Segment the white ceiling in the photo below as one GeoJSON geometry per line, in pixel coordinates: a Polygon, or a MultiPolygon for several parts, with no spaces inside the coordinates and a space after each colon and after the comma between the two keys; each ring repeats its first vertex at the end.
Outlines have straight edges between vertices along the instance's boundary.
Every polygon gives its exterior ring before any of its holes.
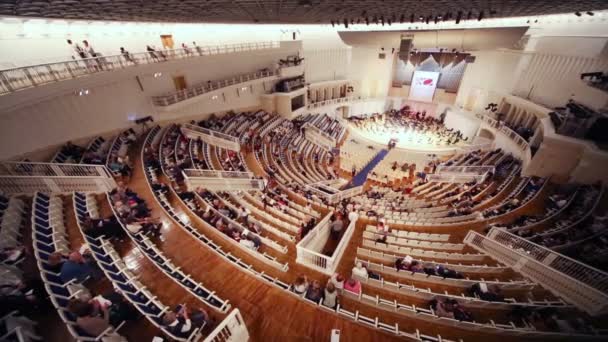
{"type": "Polygon", "coordinates": [[[309,24],[338,22],[343,25],[345,19],[350,23],[379,22],[408,22],[412,19],[417,22],[426,21],[427,17],[432,22],[445,20],[454,21],[460,11],[462,20],[468,19],[476,20],[483,12],[483,18],[497,18],[534,16],[561,13],[585,12],[604,9],[608,9],[608,0],[573,0],[569,1],[553,0],[357,0],[234,0],[230,1],[212,0],[10,0],[0,1],[0,15],[70,19],[177,22],[217,22],[302,23],[309,24]]]}

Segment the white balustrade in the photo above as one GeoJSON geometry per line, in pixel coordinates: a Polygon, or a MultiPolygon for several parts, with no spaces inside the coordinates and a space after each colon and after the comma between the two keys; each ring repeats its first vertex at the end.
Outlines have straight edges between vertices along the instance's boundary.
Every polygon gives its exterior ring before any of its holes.
{"type": "Polygon", "coordinates": [[[567,301],[592,315],[600,315],[608,312],[608,273],[604,272],[543,247],[502,229],[492,228],[486,237],[471,230],[464,239],[465,243],[478,250],[488,254],[499,261],[528,277],[567,301]]]}
{"type": "Polygon", "coordinates": [[[36,192],[55,193],[69,193],[77,191],[82,192],[105,192],[110,191],[116,187],[116,182],[107,168],[103,165],[70,164],[64,163],[59,164],[51,163],[19,162],[0,162],[0,191],[10,195],[23,194],[32,194],[36,192]]]}
{"type": "Polygon", "coordinates": [[[244,320],[239,310],[235,308],[204,340],[203,342],[245,342],[249,340],[249,333],[244,320]]]}
{"type": "Polygon", "coordinates": [[[195,125],[189,124],[183,124],[180,129],[183,135],[190,139],[196,140],[199,138],[206,143],[211,145],[216,146],[234,151],[240,151],[240,147],[239,138],[217,131],[212,130],[195,125]]]}
{"type": "Polygon", "coordinates": [[[198,46],[185,49],[161,50],[150,52],[131,53],[74,60],[9,69],[0,71],[0,95],[6,94],[26,88],[80,77],[101,72],[117,70],[135,66],[196,57],[266,49],[275,49],[280,47],[280,43],[276,41],[269,42],[245,43],[215,46],[198,46]]]}
{"type": "Polygon", "coordinates": [[[336,147],[337,140],[332,137],[328,134],[310,123],[305,123],[302,127],[304,130],[304,135],[307,140],[327,150],[331,150],[332,148],[336,147]]]}
{"type": "Polygon", "coordinates": [[[330,212],[327,216],[322,219],[296,246],[297,254],[296,262],[305,266],[311,268],[328,275],[332,275],[335,271],[348,244],[355,230],[357,219],[351,221],[334,252],[329,256],[320,253],[322,249],[325,245],[331,234],[331,229],[329,219],[334,212],[330,212]]]}
{"type": "Polygon", "coordinates": [[[249,172],[222,171],[194,169],[187,169],[182,171],[186,185],[189,191],[193,191],[200,187],[213,191],[234,191],[263,190],[265,186],[263,179],[255,179],[253,173],[249,172]]]}

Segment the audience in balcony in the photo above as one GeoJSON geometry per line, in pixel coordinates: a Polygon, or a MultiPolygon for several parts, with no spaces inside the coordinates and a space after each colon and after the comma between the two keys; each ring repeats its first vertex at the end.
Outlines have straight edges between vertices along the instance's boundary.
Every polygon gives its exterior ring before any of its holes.
{"type": "Polygon", "coordinates": [[[165,313],[162,318],[163,323],[168,330],[174,335],[181,338],[188,338],[194,330],[202,327],[208,324],[211,324],[211,320],[209,315],[204,309],[200,308],[192,310],[188,308],[186,304],[179,305],[172,311],[165,313]]]}
{"type": "Polygon", "coordinates": [[[101,272],[97,267],[95,262],[88,253],[82,254],[79,252],[71,252],[69,255],[67,260],[63,262],[60,270],[60,277],[64,283],[74,280],[79,283],[83,282],[89,278],[96,279],[101,277],[101,272]]]}
{"type": "Polygon", "coordinates": [[[357,295],[361,294],[362,289],[360,281],[356,279],[351,277],[344,284],[344,290],[352,293],[357,295]]]}
{"type": "Polygon", "coordinates": [[[503,296],[499,287],[495,285],[489,286],[485,283],[477,283],[472,285],[469,291],[469,295],[477,297],[481,299],[481,300],[493,302],[505,302],[504,296],[503,296]]]}

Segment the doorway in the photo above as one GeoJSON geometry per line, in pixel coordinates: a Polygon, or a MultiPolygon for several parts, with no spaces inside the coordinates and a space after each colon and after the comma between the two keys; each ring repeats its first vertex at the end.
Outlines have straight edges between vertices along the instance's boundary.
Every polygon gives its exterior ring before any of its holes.
{"type": "Polygon", "coordinates": [[[186,79],[185,81],[185,76],[174,76],[173,79],[174,84],[177,91],[183,90],[187,88],[186,79]]]}
{"type": "Polygon", "coordinates": [[[173,35],[162,35],[160,36],[163,47],[163,48],[168,49],[173,49],[174,47],[174,42],[172,36],[173,35]]]}

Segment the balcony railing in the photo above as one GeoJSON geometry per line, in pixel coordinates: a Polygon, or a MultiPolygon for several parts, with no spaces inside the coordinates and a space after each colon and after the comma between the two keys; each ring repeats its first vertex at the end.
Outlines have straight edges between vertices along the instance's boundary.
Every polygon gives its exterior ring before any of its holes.
{"type": "Polygon", "coordinates": [[[0,95],[11,93],[19,90],[55,82],[72,79],[97,73],[122,69],[133,66],[165,62],[166,61],[184,59],[199,56],[204,56],[267,49],[279,48],[281,44],[277,41],[269,42],[245,43],[215,46],[200,46],[184,49],[163,50],[106,56],[30,66],[4,70],[0,71],[0,95]]]}
{"type": "Polygon", "coordinates": [[[229,79],[227,79],[198,84],[183,90],[152,97],[154,105],[161,106],[167,106],[213,91],[223,88],[242,83],[268,77],[278,75],[274,70],[268,70],[266,71],[260,71],[252,73],[240,75],[229,79]]]}
{"type": "Polygon", "coordinates": [[[506,135],[518,145],[523,152],[529,149],[529,143],[522,137],[510,128],[501,122],[494,119],[486,115],[480,114],[475,115],[489,125],[494,128],[500,131],[506,135]]]}
{"type": "Polygon", "coordinates": [[[594,268],[513,234],[497,228],[492,228],[486,236],[470,230],[463,242],[477,250],[488,254],[494,258],[540,284],[566,300],[593,315],[605,314],[608,310],[608,273],[594,268]]]}

